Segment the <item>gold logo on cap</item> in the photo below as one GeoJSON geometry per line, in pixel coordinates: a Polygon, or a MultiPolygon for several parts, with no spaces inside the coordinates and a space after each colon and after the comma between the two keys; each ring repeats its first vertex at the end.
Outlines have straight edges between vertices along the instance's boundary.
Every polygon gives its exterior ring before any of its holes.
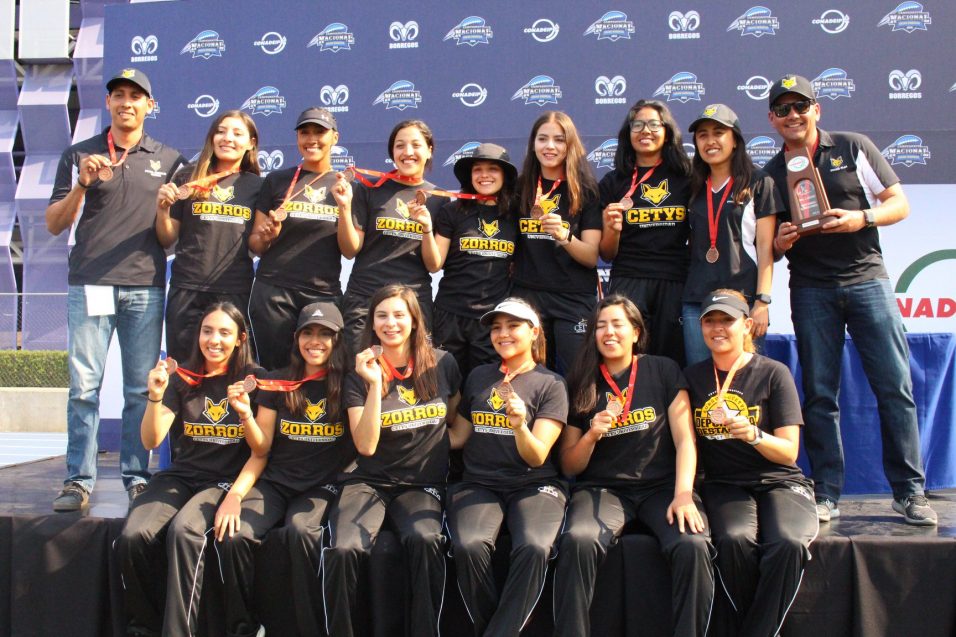
{"type": "Polygon", "coordinates": [[[714,115],[718,109],[719,108],[715,105],[711,105],[706,108],[703,112],[703,116],[709,117],[714,115]]]}
{"type": "Polygon", "coordinates": [[[135,69],[124,69],[121,74],[123,78],[124,78],[128,79],[134,77],[136,73],[135,69]]]}
{"type": "Polygon", "coordinates": [[[796,82],[796,76],[788,76],[781,81],[781,85],[785,88],[791,88],[795,86],[796,82]]]}

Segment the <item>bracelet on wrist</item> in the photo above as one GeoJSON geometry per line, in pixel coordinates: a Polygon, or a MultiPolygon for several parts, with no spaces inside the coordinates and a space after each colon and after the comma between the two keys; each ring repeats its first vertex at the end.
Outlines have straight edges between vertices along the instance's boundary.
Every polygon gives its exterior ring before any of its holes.
{"type": "Polygon", "coordinates": [[[147,397],[147,401],[151,403],[160,403],[162,402],[162,398],[158,399],[154,399],[148,396],[147,397]]]}

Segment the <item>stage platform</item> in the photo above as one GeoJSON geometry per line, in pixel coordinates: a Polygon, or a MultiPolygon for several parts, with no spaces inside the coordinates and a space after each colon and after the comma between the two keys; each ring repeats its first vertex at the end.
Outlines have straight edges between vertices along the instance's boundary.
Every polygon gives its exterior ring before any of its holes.
{"type": "MultiPolygon", "coordinates": [[[[929,494],[941,521],[938,527],[911,527],[891,510],[889,496],[853,496],[841,501],[842,518],[821,527],[802,586],[782,633],[783,637],[909,637],[952,637],[956,630],[956,490],[929,494]]],[[[61,485],[64,461],[59,457],[0,469],[0,635],[23,637],[58,635],[105,637],[122,635],[122,589],[110,544],[122,526],[128,500],[119,479],[116,454],[100,454],[100,476],[88,510],[81,513],[53,514],[51,504],[61,485]]],[[[594,637],[668,635],[670,577],[651,537],[626,534],[601,569],[592,615],[594,637]]],[[[467,637],[471,629],[450,568],[442,624],[442,635],[467,637]]],[[[295,635],[287,623],[292,612],[288,600],[283,605],[260,610],[269,635],[295,635]]],[[[522,636],[551,635],[550,583],[522,636]]],[[[261,558],[262,585],[271,589],[286,583],[275,565],[282,561],[278,554],[261,558]]],[[[370,616],[393,627],[376,634],[401,635],[399,607],[382,609],[373,603],[370,616]]],[[[204,614],[202,635],[222,635],[214,608],[204,614]]],[[[507,547],[499,545],[495,565],[502,571],[507,567],[507,547]]],[[[217,568],[208,568],[206,583],[215,589],[217,568]]],[[[393,603],[402,580],[386,585],[393,603]]]]}

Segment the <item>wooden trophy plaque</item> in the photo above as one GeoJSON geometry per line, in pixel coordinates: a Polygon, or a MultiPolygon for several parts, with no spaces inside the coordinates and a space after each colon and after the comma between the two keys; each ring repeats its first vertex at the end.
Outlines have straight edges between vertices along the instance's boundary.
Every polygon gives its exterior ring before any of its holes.
{"type": "Polygon", "coordinates": [[[824,214],[830,207],[819,172],[813,163],[809,149],[803,148],[785,152],[785,161],[787,169],[787,183],[790,203],[791,221],[801,236],[814,234],[820,232],[824,224],[835,217],[831,215],[824,214]]]}

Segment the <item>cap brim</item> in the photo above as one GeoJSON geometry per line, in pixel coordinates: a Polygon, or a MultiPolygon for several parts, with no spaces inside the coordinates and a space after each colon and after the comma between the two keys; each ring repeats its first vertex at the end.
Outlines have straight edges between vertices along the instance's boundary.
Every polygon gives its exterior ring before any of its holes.
{"type": "Polygon", "coordinates": [[[700,315],[701,319],[708,314],[712,312],[719,311],[735,318],[749,316],[749,313],[744,312],[741,308],[733,305],[721,303],[715,303],[704,307],[700,315]]]}

